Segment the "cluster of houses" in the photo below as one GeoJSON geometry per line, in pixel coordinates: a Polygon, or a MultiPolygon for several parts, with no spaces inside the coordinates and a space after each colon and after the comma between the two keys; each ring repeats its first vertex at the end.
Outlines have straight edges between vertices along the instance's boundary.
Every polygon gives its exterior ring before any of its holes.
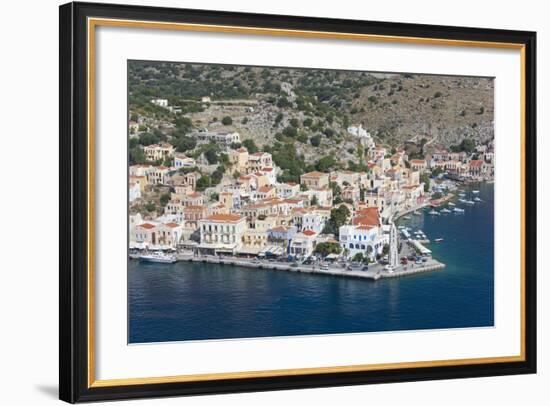
{"type": "Polygon", "coordinates": [[[310,257],[319,243],[339,244],[343,255],[351,257],[359,253],[372,259],[381,254],[389,241],[391,219],[400,213],[415,210],[423,205],[429,197],[421,180],[421,173],[440,166],[446,171],[474,177],[488,175],[492,170],[493,155],[489,148],[478,152],[483,159],[470,159],[466,154],[437,151],[425,160],[409,160],[404,150],[398,150],[393,155],[386,148],[376,145],[362,128],[357,127],[356,136],[362,139],[368,159],[367,170],[360,172],[342,170],[326,173],[316,171],[300,175],[300,183],[277,182],[279,168],[274,164],[271,153],[263,152],[250,153],[245,147],[230,149],[229,144],[240,138],[238,133],[225,133],[231,142],[215,139],[228,147],[229,166],[220,184],[201,193],[195,187],[202,174],[195,170],[183,171],[178,169],[197,167],[194,159],[176,152],[170,144],[151,145],[143,148],[148,161],[171,161],[170,166],[148,164],[130,166],[129,202],[139,201],[150,184],[170,187],[170,200],[154,218],[144,218],[138,213],[130,213],[129,230],[131,249],[177,249],[216,255],[273,256],[289,255],[301,258],[310,257]],[[324,233],[332,210],[345,205],[350,215],[346,223],[340,226],[337,235],[324,233]]]}
{"type": "Polygon", "coordinates": [[[468,153],[464,151],[456,152],[452,152],[445,149],[440,149],[435,151],[424,159],[413,159],[409,161],[411,169],[417,170],[421,172],[432,171],[438,168],[453,178],[467,180],[492,180],[494,177],[494,162],[495,156],[492,144],[488,145],[477,145],[475,153],[468,153]]]}

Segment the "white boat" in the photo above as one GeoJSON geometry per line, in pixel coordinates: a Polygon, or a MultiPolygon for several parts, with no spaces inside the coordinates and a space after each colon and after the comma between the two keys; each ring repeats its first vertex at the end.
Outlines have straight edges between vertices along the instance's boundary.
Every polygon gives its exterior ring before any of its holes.
{"type": "Polygon", "coordinates": [[[467,195],[464,193],[459,193],[458,196],[463,198],[464,197],[467,195]]]}
{"type": "Polygon", "coordinates": [[[140,261],[144,262],[159,263],[175,263],[176,259],[174,255],[167,254],[160,252],[153,252],[149,254],[144,254],[139,256],[140,261]]]}
{"type": "Polygon", "coordinates": [[[437,243],[443,242],[445,240],[442,238],[436,238],[434,241],[437,243]]]}
{"type": "Polygon", "coordinates": [[[453,202],[449,202],[448,205],[452,207],[456,206],[455,205],[453,202]]]}
{"type": "Polygon", "coordinates": [[[413,215],[419,216],[421,214],[417,211],[415,211],[414,210],[413,215]]]}
{"type": "Polygon", "coordinates": [[[452,210],[456,213],[464,213],[465,211],[465,210],[461,208],[456,207],[452,210]]]}
{"type": "Polygon", "coordinates": [[[451,210],[447,209],[448,208],[443,208],[442,210],[441,208],[441,213],[451,213],[451,210]]]}
{"type": "Polygon", "coordinates": [[[406,220],[410,220],[411,218],[411,217],[407,215],[407,216],[402,217],[406,220]]]}
{"type": "Polygon", "coordinates": [[[464,199],[461,198],[457,200],[462,203],[465,203],[468,202],[464,199]]]}
{"type": "Polygon", "coordinates": [[[473,190],[472,193],[477,194],[479,193],[479,190],[473,190]]]}
{"type": "Polygon", "coordinates": [[[483,200],[478,197],[475,197],[473,200],[476,202],[482,202],[483,200]]]}
{"type": "Polygon", "coordinates": [[[432,210],[427,214],[432,215],[440,215],[440,213],[434,210],[432,210]]]}
{"type": "Polygon", "coordinates": [[[468,200],[463,203],[470,205],[474,205],[476,203],[472,200],[468,200]]]}

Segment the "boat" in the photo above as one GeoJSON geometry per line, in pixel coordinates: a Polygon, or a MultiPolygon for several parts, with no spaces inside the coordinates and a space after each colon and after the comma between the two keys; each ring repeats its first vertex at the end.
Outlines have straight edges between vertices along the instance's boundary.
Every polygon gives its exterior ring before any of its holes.
{"type": "Polygon", "coordinates": [[[465,211],[465,210],[461,208],[456,207],[452,210],[456,213],[464,213],[465,211]]]}
{"type": "Polygon", "coordinates": [[[437,238],[433,240],[437,243],[443,242],[445,240],[442,238],[437,238]]]}
{"type": "Polygon", "coordinates": [[[454,205],[455,207],[455,203],[451,202],[449,202],[448,205],[453,207],[454,205]]]}
{"type": "Polygon", "coordinates": [[[477,194],[479,193],[479,190],[472,190],[472,193],[477,194]]]}
{"type": "Polygon", "coordinates": [[[451,213],[451,210],[447,209],[448,208],[443,208],[442,210],[441,208],[441,213],[451,213]]]}
{"type": "Polygon", "coordinates": [[[478,197],[475,197],[473,200],[476,202],[482,202],[483,200],[478,197]]]}
{"type": "Polygon", "coordinates": [[[420,216],[420,213],[418,211],[414,211],[413,214],[413,215],[417,216],[420,216]]]}
{"type": "Polygon", "coordinates": [[[458,196],[462,198],[466,196],[466,194],[461,192],[461,193],[458,194],[458,196]]]}
{"type": "Polygon", "coordinates": [[[410,220],[411,218],[411,216],[407,216],[409,215],[402,217],[406,220],[410,220]]]}
{"type": "Polygon", "coordinates": [[[328,270],[329,268],[328,264],[324,263],[323,262],[320,266],[320,269],[323,270],[328,270]]]}
{"type": "Polygon", "coordinates": [[[462,203],[465,203],[468,202],[464,199],[461,198],[457,200],[462,203]]]}
{"type": "Polygon", "coordinates": [[[159,263],[174,263],[177,261],[175,256],[170,254],[166,254],[161,252],[152,252],[154,253],[140,255],[139,257],[140,261],[144,262],[159,263]]]}
{"type": "Polygon", "coordinates": [[[432,210],[427,214],[432,215],[440,215],[440,213],[434,210],[432,210]]]}
{"type": "Polygon", "coordinates": [[[463,203],[470,205],[474,205],[476,203],[472,200],[468,200],[463,203]]]}

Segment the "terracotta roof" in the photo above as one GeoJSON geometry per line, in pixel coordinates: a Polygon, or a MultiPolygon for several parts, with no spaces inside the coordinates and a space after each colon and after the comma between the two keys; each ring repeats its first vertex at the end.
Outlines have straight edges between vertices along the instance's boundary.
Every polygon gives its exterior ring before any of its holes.
{"type": "Polygon", "coordinates": [[[263,186],[258,189],[258,192],[262,193],[266,193],[274,189],[273,188],[272,186],[263,186]]]}
{"type": "Polygon", "coordinates": [[[314,172],[311,172],[301,175],[303,177],[319,177],[328,176],[328,174],[317,171],[312,171],[314,172]]]}
{"type": "Polygon", "coordinates": [[[469,164],[470,166],[471,167],[481,167],[483,165],[483,161],[481,160],[472,160],[472,162],[471,160],[469,164]]]}
{"type": "Polygon", "coordinates": [[[418,159],[414,159],[409,162],[412,164],[421,165],[426,163],[426,160],[418,159]]]}
{"type": "Polygon", "coordinates": [[[214,214],[207,217],[206,220],[213,221],[231,222],[235,222],[239,221],[245,218],[241,216],[236,214],[214,214]]]}
{"type": "Polygon", "coordinates": [[[307,229],[309,230],[304,230],[302,233],[307,236],[311,236],[317,234],[312,230],[311,230],[307,229]]]}
{"type": "Polygon", "coordinates": [[[380,225],[380,218],[378,208],[374,207],[365,208],[357,211],[356,216],[352,222],[354,225],[365,226],[370,226],[372,227],[380,225]]]}
{"type": "Polygon", "coordinates": [[[180,226],[176,223],[172,222],[164,224],[168,227],[173,228],[180,226]]]}
{"type": "Polygon", "coordinates": [[[270,231],[281,232],[285,232],[289,230],[290,228],[291,227],[281,226],[283,225],[275,227],[271,229],[270,230],[270,231]]]}
{"type": "Polygon", "coordinates": [[[195,211],[204,210],[205,208],[205,206],[201,205],[188,205],[184,207],[184,211],[195,211]]]}
{"type": "Polygon", "coordinates": [[[145,228],[146,229],[150,229],[155,228],[155,225],[148,223],[144,223],[138,226],[145,228]]]}

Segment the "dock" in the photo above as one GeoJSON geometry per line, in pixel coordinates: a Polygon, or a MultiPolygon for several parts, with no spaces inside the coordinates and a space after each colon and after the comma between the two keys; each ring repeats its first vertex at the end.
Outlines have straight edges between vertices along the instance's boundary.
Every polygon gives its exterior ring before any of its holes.
{"type": "Polygon", "coordinates": [[[392,272],[388,272],[383,265],[377,264],[373,264],[369,265],[368,270],[355,271],[346,269],[336,264],[329,265],[327,269],[323,269],[318,265],[291,264],[274,261],[258,260],[252,260],[229,257],[199,256],[179,254],[177,256],[178,261],[188,262],[218,264],[222,265],[237,266],[259,270],[270,270],[322,275],[363,279],[371,280],[375,281],[379,279],[401,277],[421,273],[434,271],[443,269],[445,265],[433,259],[423,264],[418,264],[400,265],[392,272]]]}

